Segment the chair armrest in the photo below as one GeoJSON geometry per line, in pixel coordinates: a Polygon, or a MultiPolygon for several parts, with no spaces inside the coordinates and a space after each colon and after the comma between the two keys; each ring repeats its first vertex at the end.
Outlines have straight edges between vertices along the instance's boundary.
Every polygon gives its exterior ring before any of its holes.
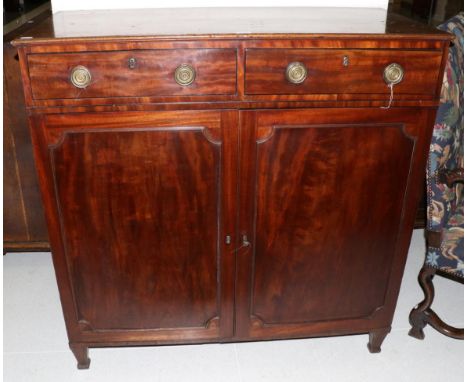
{"type": "Polygon", "coordinates": [[[428,229],[426,229],[425,232],[425,236],[427,244],[430,247],[436,248],[440,248],[442,243],[442,232],[440,231],[436,231],[428,229]]]}

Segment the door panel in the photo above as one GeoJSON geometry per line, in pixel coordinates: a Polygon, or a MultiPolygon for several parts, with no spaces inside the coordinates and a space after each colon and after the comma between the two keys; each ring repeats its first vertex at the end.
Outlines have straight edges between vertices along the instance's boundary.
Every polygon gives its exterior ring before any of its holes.
{"type": "Polygon", "coordinates": [[[257,171],[255,268],[252,313],[266,323],[288,323],[370,316],[375,309],[383,304],[389,267],[397,236],[406,180],[412,153],[412,142],[403,135],[399,125],[373,126],[348,124],[340,126],[276,126],[268,140],[257,141],[258,165],[257,171]],[[365,294],[366,298],[355,298],[365,294]]]}
{"type": "Polygon", "coordinates": [[[225,178],[234,162],[231,147],[236,141],[224,145],[225,138],[237,130],[237,125],[224,123],[227,117],[236,122],[236,112],[161,113],[129,113],[116,116],[101,114],[97,115],[61,117],[50,116],[45,125],[50,142],[49,150],[60,219],[64,249],[80,329],[91,332],[171,329],[163,337],[182,336],[186,330],[194,338],[210,338],[232,335],[232,308],[221,296],[232,289],[233,277],[228,257],[223,255],[218,238],[230,224],[224,210],[230,205],[222,196],[223,189],[232,187],[231,180],[225,178]],[[100,128],[87,128],[87,122],[100,128]]]}
{"type": "Polygon", "coordinates": [[[241,217],[241,229],[252,237],[253,246],[240,252],[238,260],[238,277],[246,282],[238,280],[238,295],[237,336],[257,337],[270,338],[291,335],[291,329],[299,336],[313,334],[316,329],[323,333],[334,328],[346,329],[345,324],[360,321],[362,328],[386,308],[388,288],[398,244],[416,140],[407,131],[417,135],[422,123],[408,113],[385,112],[381,110],[344,111],[337,115],[331,110],[322,109],[313,111],[279,111],[259,112],[242,117],[248,126],[243,136],[241,155],[252,158],[256,164],[250,167],[244,162],[241,172],[249,172],[253,179],[242,178],[241,202],[247,211],[241,217]]]}

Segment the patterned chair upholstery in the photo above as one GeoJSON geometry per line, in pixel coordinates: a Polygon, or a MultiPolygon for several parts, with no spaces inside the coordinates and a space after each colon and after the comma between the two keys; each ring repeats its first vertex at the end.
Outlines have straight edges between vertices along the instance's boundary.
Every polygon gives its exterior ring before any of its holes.
{"type": "Polygon", "coordinates": [[[463,168],[463,132],[464,112],[463,107],[464,91],[463,48],[464,14],[460,13],[443,24],[438,28],[454,34],[453,44],[450,48],[441,91],[441,102],[434,127],[427,168],[427,225],[426,229],[427,251],[424,265],[419,275],[419,282],[424,292],[425,299],[410,312],[410,321],[412,328],[409,333],[413,337],[423,339],[424,335],[422,329],[428,324],[444,334],[458,339],[463,339],[463,329],[454,328],[443,322],[430,308],[434,297],[434,288],[431,280],[435,274],[444,275],[460,282],[464,281],[464,245],[463,168]]]}

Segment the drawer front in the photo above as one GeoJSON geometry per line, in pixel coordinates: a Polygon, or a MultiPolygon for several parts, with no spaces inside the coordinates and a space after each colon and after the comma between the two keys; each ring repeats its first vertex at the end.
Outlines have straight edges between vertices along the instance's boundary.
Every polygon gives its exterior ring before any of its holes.
{"type": "Polygon", "coordinates": [[[54,54],[29,54],[28,59],[29,71],[33,98],[37,100],[44,99],[63,99],[117,97],[164,96],[231,95],[236,93],[236,49],[177,49],[175,50],[151,50],[54,54]],[[85,87],[76,87],[71,81],[72,72],[75,67],[83,67],[89,71],[90,83],[85,87]],[[185,64],[194,69],[194,80],[189,84],[180,84],[176,82],[175,76],[177,68],[185,64]]]}
{"type": "Polygon", "coordinates": [[[387,84],[383,78],[383,73],[386,67],[394,62],[403,67],[404,73],[402,81],[394,86],[395,93],[408,94],[436,94],[442,53],[438,51],[382,50],[303,49],[248,49],[246,55],[246,94],[335,94],[342,93],[349,94],[390,93],[387,84]],[[288,81],[286,74],[287,68],[291,63],[302,63],[306,69],[307,75],[303,83],[292,83],[288,81]]]}

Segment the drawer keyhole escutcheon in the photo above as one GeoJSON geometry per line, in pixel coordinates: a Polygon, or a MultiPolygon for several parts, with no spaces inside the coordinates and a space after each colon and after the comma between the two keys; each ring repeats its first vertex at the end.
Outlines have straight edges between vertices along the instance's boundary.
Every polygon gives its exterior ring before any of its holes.
{"type": "Polygon", "coordinates": [[[349,58],[346,54],[345,56],[344,54],[342,62],[343,67],[348,67],[349,65],[349,58]]]}
{"type": "Polygon", "coordinates": [[[183,86],[187,86],[193,83],[195,79],[196,75],[195,69],[191,66],[187,64],[180,64],[176,69],[174,75],[175,80],[179,85],[183,86]]]}
{"type": "Polygon", "coordinates": [[[383,75],[384,81],[389,85],[395,85],[399,83],[403,80],[404,74],[404,70],[402,66],[396,63],[392,63],[387,66],[384,70],[383,75]]]}
{"type": "Polygon", "coordinates": [[[128,59],[128,65],[129,69],[134,69],[136,68],[137,60],[133,57],[132,57],[128,59]]]}
{"type": "Polygon", "coordinates": [[[300,84],[304,82],[307,77],[307,69],[305,65],[303,63],[299,62],[292,62],[287,66],[285,74],[288,81],[293,84],[300,84]]]}
{"type": "Polygon", "coordinates": [[[85,88],[90,85],[92,77],[90,71],[84,66],[81,65],[74,67],[71,72],[70,79],[71,82],[75,87],[80,88],[85,88]]]}

